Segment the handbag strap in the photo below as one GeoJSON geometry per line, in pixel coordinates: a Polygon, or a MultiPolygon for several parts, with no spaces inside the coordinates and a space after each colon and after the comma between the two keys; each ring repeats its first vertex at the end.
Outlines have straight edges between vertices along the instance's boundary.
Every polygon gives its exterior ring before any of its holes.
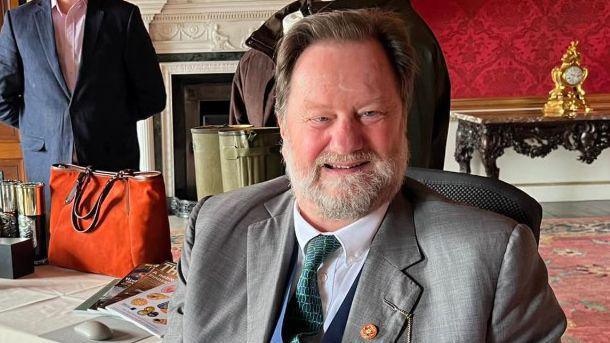
{"type": "Polygon", "coordinates": [[[81,210],[82,204],[81,199],[84,193],[85,188],[89,182],[93,173],[92,169],[88,167],[84,172],[80,175],[75,184],[73,198],[74,196],[75,206],[73,211],[78,219],[86,219],[91,217],[94,212],[95,206],[87,213],[83,215],[78,214],[81,210]]]}
{"type": "MultiPolygon", "coordinates": [[[[69,193],[66,197],[65,201],[63,202],[67,205],[70,204],[74,199],[76,195],[77,191],[85,181],[85,178],[88,178],[93,171],[94,170],[90,167],[86,167],[79,175],[75,181],[74,185],[69,193]]],[[[63,168],[65,168],[65,166],[60,164],[59,166],[63,168]]]]}
{"type": "Polygon", "coordinates": [[[78,213],[85,186],[88,184],[89,179],[93,173],[92,169],[88,168],[81,173],[77,179],[73,192],[75,192],[74,197],[74,202],[72,206],[71,218],[73,229],[78,232],[88,232],[92,230],[96,227],[99,220],[99,214],[101,206],[107,196],[110,192],[115,182],[121,179],[125,179],[129,175],[134,173],[130,170],[122,170],[113,175],[105,184],[92,209],[87,213],[83,215],[78,213]],[[78,219],[84,219],[93,217],[92,221],[88,227],[83,227],[78,219]]]}

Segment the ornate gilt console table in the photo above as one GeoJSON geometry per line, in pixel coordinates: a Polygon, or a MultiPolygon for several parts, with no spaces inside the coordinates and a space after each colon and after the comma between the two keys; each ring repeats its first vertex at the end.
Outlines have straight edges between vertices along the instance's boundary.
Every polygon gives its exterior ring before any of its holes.
{"type": "Polygon", "coordinates": [[[479,152],[487,175],[494,178],[499,178],[499,171],[495,161],[504,153],[504,149],[511,147],[518,153],[532,157],[543,157],[560,146],[568,150],[576,150],[580,152],[579,160],[588,164],[592,163],[604,149],[610,147],[610,109],[594,111],[586,115],[580,115],[572,118],[562,117],[544,117],[540,109],[506,109],[502,110],[473,110],[452,112],[452,117],[458,120],[456,140],[455,160],[459,163],[461,172],[471,173],[470,163],[474,149],[479,152]]]}

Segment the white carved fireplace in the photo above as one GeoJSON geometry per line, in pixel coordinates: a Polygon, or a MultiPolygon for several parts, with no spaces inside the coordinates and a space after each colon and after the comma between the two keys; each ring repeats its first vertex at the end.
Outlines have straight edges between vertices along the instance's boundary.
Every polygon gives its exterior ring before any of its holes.
{"type": "Polygon", "coordinates": [[[142,170],[155,170],[155,155],[160,156],[162,160],[160,164],[165,177],[167,196],[172,198],[175,194],[174,175],[174,154],[172,80],[172,75],[199,74],[212,74],[235,73],[238,61],[234,58],[230,60],[206,60],[210,53],[232,53],[246,50],[245,40],[267,19],[290,0],[246,1],[216,0],[132,0],[140,9],[145,23],[148,27],[150,35],[158,55],[165,57],[172,61],[160,63],[168,98],[165,110],[161,114],[161,154],[155,153],[153,118],[138,123],[138,132],[141,154],[140,166],[142,170]]]}

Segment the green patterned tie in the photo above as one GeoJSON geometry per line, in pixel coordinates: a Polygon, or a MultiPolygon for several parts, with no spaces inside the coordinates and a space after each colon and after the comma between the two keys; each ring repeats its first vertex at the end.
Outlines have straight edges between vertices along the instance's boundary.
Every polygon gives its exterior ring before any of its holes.
{"type": "Polygon", "coordinates": [[[317,272],[319,267],[329,255],[341,245],[334,235],[318,235],[308,243],[303,265],[294,296],[291,299],[288,306],[284,330],[286,341],[292,343],[299,343],[304,336],[315,336],[323,326],[324,320],[321,300],[318,288],[317,277],[317,272]]]}

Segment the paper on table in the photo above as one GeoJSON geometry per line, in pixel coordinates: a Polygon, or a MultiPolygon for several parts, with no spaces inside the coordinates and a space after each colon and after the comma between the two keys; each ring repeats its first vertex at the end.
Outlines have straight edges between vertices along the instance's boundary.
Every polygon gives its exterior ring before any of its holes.
{"type": "Polygon", "coordinates": [[[175,283],[169,283],[151,289],[107,306],[106,308],[110,313],[115,314],[133,323],[159,337],[163,336],[167,328],[167,314],[169,301],[175,289],[175,283]]]}
{"type": "Polygon", "coordinates": [[[56,342],[43,338],[39,337],[29,333],[20,331],[0,324],[0,342],[17,342],[40,343],[54,343],[56,342]]]}
{"type": "Polygon", "coordinates": [[[92,306],[96,304],[100,298],[104,295],[121,280],[119,279],[114,279],[78,306],[73,310],[74,312],[83,313],[96,314],[92,310],[92,306]]]}
{"type": "Polygon", "coordinates": [[[118,294],[114,295],[111,299],[104,301],[99,304],[98,308],[104,308],[109,305],[151,289],[164,284],[173,282],[176,278],[177,274],[176,263],[170,262],[166,262],[156,266],[148,273],[141,277],[135,282],[118,294]]]}
{"type": "Polygon", "coordinates": [[[40,291],[17,287],[11,287],[7,285],[0,284],[0,305],[0,313],[12,310],[24,306],[55,298],[58,296],[53,295],[40,291]]]}

